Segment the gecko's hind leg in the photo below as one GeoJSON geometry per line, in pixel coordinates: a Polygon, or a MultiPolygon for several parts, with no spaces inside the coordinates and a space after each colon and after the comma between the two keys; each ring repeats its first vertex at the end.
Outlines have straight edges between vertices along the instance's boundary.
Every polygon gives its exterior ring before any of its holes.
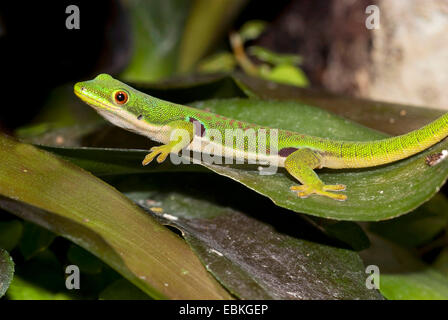
{"type": "Polygon", "coordinates": [[[321,155],[318,153],[309,149],[299,149],[287,157],[285,161],[285,168],[291,175],[303,184],[289,188],[293,191],[297,192],[297,195],[302,198],[306,198],[312,194],[322,195],[336,200],[343,201],[347,199],[347,195],[334,193],[328,191],[341,191],[345,190],[345,185],[340,184],[334,185],[325,185],[319,178],[313,169],[321,167],[321,155]]]}

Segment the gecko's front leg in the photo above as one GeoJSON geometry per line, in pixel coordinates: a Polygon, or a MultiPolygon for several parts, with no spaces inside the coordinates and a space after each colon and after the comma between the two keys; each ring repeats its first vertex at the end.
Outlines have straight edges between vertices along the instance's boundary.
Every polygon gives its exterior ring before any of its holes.
{"type": "Polygon", "coordinates": [[[148,153],[142,162],[143,166],[149,164],[153,159],[157,157],[157,162],[160,163],[164,161],[170,153],[178,153],[184,148],[188,146],[191,142],[194,136],[194,127],[193,123],[181,120],[177,120],[166,124],[166,129],[164,133],[170,141],[169,143],[159,146],[151,147],[149,155],[148,153]],[[171,140],[172,136],[175,139],[171,140]]]}

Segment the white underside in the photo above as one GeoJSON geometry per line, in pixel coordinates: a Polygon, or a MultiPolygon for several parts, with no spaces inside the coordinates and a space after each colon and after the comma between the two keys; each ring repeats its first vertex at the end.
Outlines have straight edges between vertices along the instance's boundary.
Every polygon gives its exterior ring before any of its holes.
{"type": "Polygon", "coordinates": [[[268,164],[272,166],[284,167],[285,158],[277,155],[258,154],[254,152],[248,152],[241,150],[236,150],[232,147],[228,147],[224,145],[211,141],[206,138],[202,137],[195,137],[196,141],[193,141],[186,149],[197,152],[201,152],[206,151],[203,149],[211,150],[215,156],[223,156],[234,159],[244,159],[246,163],[255,164],[268,164]]]}
{"type": "MultiPolygon", "coordinates": [[[[215,142],[211,142],[205,137],[201,137],[195,136],[193,141],[187,146],[187,150],[202,153],[205,148],[212,151],[214,156],[223,156],[235,159],[244,159],[246,163],[260,164],[283,167],[284,165],[285,158],[275,155],[258,154],[254,152],[248,152],[241,150],[236,150],[231,147],[224,146],[215,142]]],[[[165,144],[170,142],[166,137],[166,132],[162,131],[163,126],[151,124],[143,120],[138,120],[136,116],[122,109],[114,110],[114,113],[99,108],[95,108],[98,113],[107,120],[117,126],[135,133],[149,137],[151,139],[165,144]]]]}

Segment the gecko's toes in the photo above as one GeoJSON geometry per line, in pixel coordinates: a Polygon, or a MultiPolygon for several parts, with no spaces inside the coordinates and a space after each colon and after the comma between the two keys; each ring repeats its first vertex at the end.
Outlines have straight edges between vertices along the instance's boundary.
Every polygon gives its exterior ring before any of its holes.
{"type": "Polygon", "coordinates": [[[166,145],[161,145],[163,146],[157,146],[153,147],[150,149],[150,153],[146,155],[142,163],[144,166],[150,163],[153,159],[157,157],[157,162],[160,163],[164,161],[170,153],[171,149],[170,147],[166,145]]]}
{"type": "Polygon", "coordinates": [[[342,184],[339,184],[335,185],[324,185],[323,188],[324,191],[344,191],[346,188],[346,186],[342,184]]]}
{"type": "Polygon", "coordinates": [[[143,160],[142,163],[143,166],[145,166],[151,162],[157,155],[158,154],[154,152],[150,152],[152,153],[147,154],[143,160]]]}
{"type": "Polygon", "coordinates": [[[331,192],[328,192],[328,190],[335,191],[341,191],[345,190],[345,185],[324,185],[320,186],[300,185],[295,186],[290,186],[290,190],[297,192],[297,196],[301,198],[307,198],[310,194],[315,194],[328,197],[335,200],[341,201],[345,201],[347,198],[347,196],[343,194],[339,194],[331,192]]]}
{"type": "Polygon", "coordinates": [[[329,194],[325,194],[325,196],[329,197],[335,200],[341,201],[345,201],[347,198],[347,196],[343,194],[327,193],[329,194]]]}
{"type": "Polygon", "coordinates": [[[312,188],[310,186],[306,185],[298,185],[294,186],[291,186],[290,189],[292,191],[297,192],[297,196],[298,196],[301,198],[306,198],[313,193],[314,193],[312,188]]]}
{"type": "Polygon", "coordinates": [[[166,159],[169,154],[169,152],[164,152],[160,154],[157,158],[157,162],[160,163],[161,163],[166,160],[166,159]]]}

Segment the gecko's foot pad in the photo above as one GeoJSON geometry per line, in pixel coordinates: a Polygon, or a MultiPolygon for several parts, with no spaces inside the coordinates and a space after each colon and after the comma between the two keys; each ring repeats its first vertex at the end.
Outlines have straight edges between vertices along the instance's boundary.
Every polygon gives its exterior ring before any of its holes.
{"type": "Polygon", "coordinates": [[[164,161],[167,157],[171,151],[172,147],[173,146],[167,145],[164,145],[160,146],[152,147],[149,154],[147,154],[142,162],[143,166],[149,164],[156,156],[157,158],[157,162],[160,163],[164,161]]]}
{"type": "Polygon", "coordinates": [[[290,187],[291,190],[297,192],[297,195],[301,198],[307,198],[309,195],[314,194],[325,196],[339,201],[343,201],[347,199],[347,196],[343,194],[338,194],[331,192],[327,191],[343,191],[346,189],[345,185],[339,184],[337,185],[324,185],[320,186],[308,185],[299,185],[290,187]]]}

